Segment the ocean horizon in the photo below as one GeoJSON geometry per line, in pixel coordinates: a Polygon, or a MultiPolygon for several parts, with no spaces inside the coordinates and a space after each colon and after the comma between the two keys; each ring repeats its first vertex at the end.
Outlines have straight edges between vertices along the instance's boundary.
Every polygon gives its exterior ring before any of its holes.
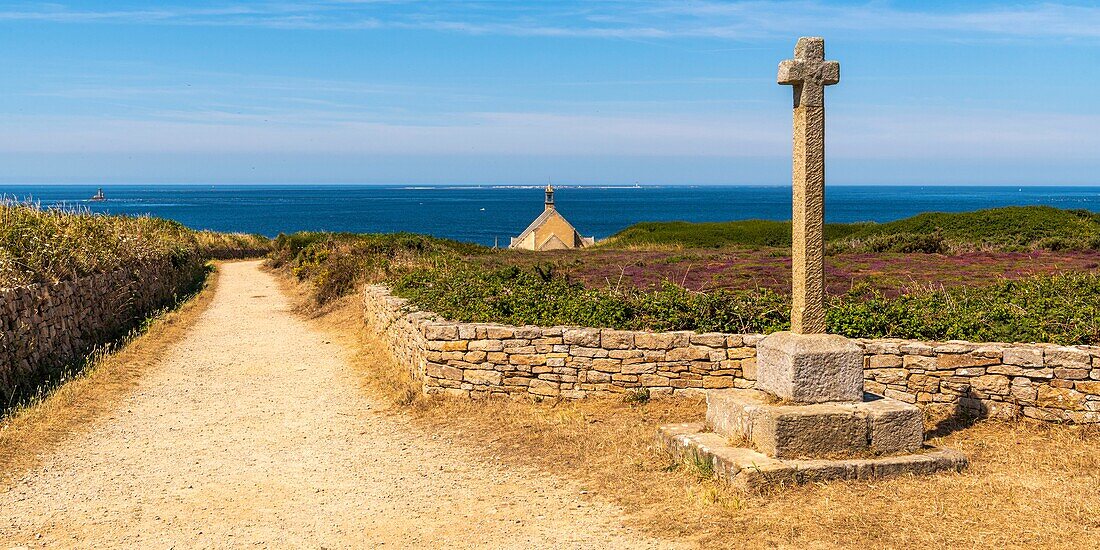
{"type": "MultiPolygon", "coordinates": [[[[381,184],[6,184],[0,185],[0,197],[34,201],[45,207],[85,208],[101,213],[155,216],[172,219],[196,229],[264,234],[268,236],[299,231],[369,232],[413,232],[489,245],[507,246],[509,238],[517,235],[543,210],[542,184],[484,184],[393,185],[381,184]],[[101,186],[108,200],[101,202],[87,201],[101,186]]],[[[555,185],[557,208],[583,235],[603,239],[635,223],[646,221],[675,221],[707,222],[750,219],[790,220],[791,194],[790,186],[744,185],[575,185],[555,185]]],[[[1014,205],[1043,205],[1100,212],[1100,186],[903,186],[829,185],[826,197],[827,222],[891,221],[930,211],[958,212],[1014,205]]]]}

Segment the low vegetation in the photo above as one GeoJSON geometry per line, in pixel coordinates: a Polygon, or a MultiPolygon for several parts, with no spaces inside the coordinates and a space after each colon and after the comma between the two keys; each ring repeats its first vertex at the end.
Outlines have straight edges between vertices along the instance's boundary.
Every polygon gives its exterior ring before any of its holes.
{"type": "Polygon", "coordinates": [[[181,265],[195,259],[228,258],[248,255],[259,256],[270,250],[270,240],[259,236],[194,231],[176,222],[147,216],[132,217],[94,214],[87,211],[67,209],[43,209],[32,204],[0,201],[0,287],[11,287],[34,283],[67,280],[91,274],[111,271],[151,261],[171,261],[181,265]]]}
{"type": "MultiPolygon", "coordinates": [[[[753,220],[696,223],[679,221],[665,222],[644,222],[635,224],[617,233],[600,246],[619,248],[662,246],[690,248],[719,248],[732,246],[749,247],[789,247],[791,243],[791,221],[753,220]]],[[[864,224],[825,224],[826,240],[833,241],[842,239],[860,230],[864,224]]]]}
{"type": "MultiPolygon", "coordinates": [[[[860,252],[942,253],[979,250],[1017,251],[1040,250],[1100,250],[1100,215],[1084,210],[1064,210],[1046,206],[1026,206],[1001,208],[959,213],[926,213],[889,223],[826,224],[825,232],[829,253],[860,252]]],[[[790,222],[748,220],[719,223],[651,222],[635,224],[612,236],[603,246],[621,248],[656,245],[690,248],[755,247],[790,247],[790,222]]]]}
{"type": "MultiPolygon", "coordinates": [[[[671,250],[622,250],[619,243],[589,250],[539,254],[495,250],[416,234],[367,235],[304,233],[276,238],[271,264],[288,269],[311,286],[317,304],[348,294],[364,282],[384,282],[416,306],[458,321],[551,325],[574,325],[636,329],[767,333],[788,328],[789,260],[785,249],[767,246],[753,251],[702,251],[688,247],[671,250]]],[[[1096,215],[1045,208],[1014,208],[961,214],[929,214],[886,224],[832,226],[833,247],[903,249],[910,252],[842,252],[829,258],[828,330],[853,337],[1060,342],[1070,344],[1100,344],[1100,254],[1094,251],[1060,252],[960,252],[953,254],[923,254],[938,246],[953,249],[970,246],[1028,247],[1074,233],[1078,243],[1088,243],[1096,215]],[[1007,238],[1013,226],[1023,227],[1017,240],[1007,238]]],[[[735,222],[702,226],[754,228],[740,242],[753,247],[777,241],[790,225],[770,222],[735,222]]]]}
{"type": "Polygon", "coordinates": [[[862,224],[859,230],[840,240],[834,248],[874,252],[954,252],[978,249],[987,249],[1011,251],[1042,250],[1100,250],[1100,215],[1086,210],[1066,210],[1045,206],[1027,206],[990,209],[960,213],[927,213],[883,224],[862,224]]]}
{"type": "Polygon", "coordinates": [[[381,234],[367,234],[302,232],[289,235],[279,235],[274,241],[274,247],[269,259],[269,266],[288,269],[299,281],[308,282],[312,288],[313,297],[317,303],[324,303],[349,293],[362,283],[391,280],[418,267],[440,262],[454,261],[463,255],[475,255],[487,252],[487,248],[472,244],[409,233],[381,234]]]}
{"type": "Polygon", "coordinates": [[[467,265],[463,266],[444,265],[440,267],[418,269],[396,280],[393,286],[397,295],[407,298],[419,308],[436,312],[450,319],[473,322],[498,322],[516,325],[572,325],[634,329],[748,332],[780,330],[787,321],[789,302],[784,295],[764,289],[757,291],[736,291],[692,292],[669,282],[654,290],[589,288],[539,265],[530,270],[513,267],[489,270],[467,265]]]}
{"type": "MultiPolygon", "coordinates": [[[[752,252],[756,267],[735,255],[706,256],[688,249],[659,253],[602,248],[545,255],[486,249],[480,246],[410,234],[365,235],[318,233],[299,233],[276,238],[271,264],[286,268],[312,287],[313,300],[320,304],[350,293],[362,283],[385,283],[418,307],[457,321],[551,324],[628,329],[765,332],[789,329],[789,262],[780,248],[752,252]],[[693,271],[715,281],[714,264],[725,270],[744,271],[736,285],[706,287],[707,278],[689,278],[693,271]],[[623,284],[623,277],[630,271],[673,275],[643,284],[623,284]],[[621,263],[618,274],[592,271],[610,257],[621,263]],[[684,275],[661,269],[670,265],[684,275]]],[[[829,259],[828,330],[856,338],[906,338],[930,340],[1039,341],[1081,344],[1100,343],[1100,255],[1094,252],[1067,253],[961,252],[957,255],[914,254],[950,241],[953,250],[965,242],[975,245],[1030,246],[1076,232],[1076,242],[1087,242],[1098,217],[1079,212],[1042,208],[1014,208],[953,215],[925,215],[890,223],[832,227],[834,242],[857,248],[903,249],[911,252],[843,253],[829,259]],[[839,269],[837,263],[849,266],[851,274],[839,269]]],[[[740,242],[755,245],[777,242],[790,225],[770,222],[735,222],[728,224],[702,224],[703,231],[691,239],[677,238],[682,243],[712,243],[705,228],[730,227],[754,228],[740,242]]],[[[646,227],[688,227],[641,224],[630,235],[646,227]]]]}
{"type": "MultiPolygon", "coordinates": [[[[630,329],[715,331],[737,333],[768,333],[789,328],[790,297],[767,289],[694,292],[669,282],[654,290],[590,288],[538,267],[534,272],[512,267],[492,271],[475,268],[449,266],[416,270],[398,279],[393,289],[418,307],[457,321],[547,325],[574,325],[630,329]]],[[[852,337],[889,337],[936,340],[959,339],[978,341],[1035,341],[1074,344],[1100,344],[1100,275],[1093,273],[1068,273],[1004,281],[981,287],[925,288],[891,298],[875,291],[868,296],[857,287],[847,294],[831,297],[827,304],[828,331],[852,337]]]]}
{"type": "Polygon", "coordinates": [[[215,259],[222,260],[263,257],[273,250],[272,240],[264,236],[256,234],[216,232],[207,230],[193,232],[194,233],[200,255],[206,259],[215,259]]]}

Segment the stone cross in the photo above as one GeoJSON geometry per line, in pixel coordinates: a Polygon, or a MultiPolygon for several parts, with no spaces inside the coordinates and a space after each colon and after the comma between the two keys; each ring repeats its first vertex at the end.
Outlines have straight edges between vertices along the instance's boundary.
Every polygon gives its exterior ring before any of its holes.
{"type": "Polygon", "coordinates": [[[794,95],[793,128],[794,136],[792,181],[793,187],[792,240],[792,298],[791,331],[798,334],[816,334],[825,332],[824,291],[824,160],[825,128],[824,87],[839,82],[839,62],[824,60],[824,39],[819,37],[802,37],[797,42],[793,59],[782,61],[779,66],[778,83],[793,86],[794,95]]]}

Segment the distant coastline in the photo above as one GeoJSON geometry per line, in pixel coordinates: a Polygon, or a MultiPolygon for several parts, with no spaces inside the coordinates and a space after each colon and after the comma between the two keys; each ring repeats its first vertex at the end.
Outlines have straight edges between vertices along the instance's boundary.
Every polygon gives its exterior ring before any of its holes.
{"type": "MultiPolygon", "coordinates": [[[[415,232],[491,246],[517,235],[542,211],[542,185],[512,184],[458,185],[306,184],[197,184],[117,185],[91,183],[87,184],[47,184],[0,185],[0,195],[21,200],[30,198],[45,206],[66,206],[119,214],[148,214],[172,219],[196,229],[264,234],[270,236],[293,231],[415,232]],[[108,199],[94,204],[85,200],[102,186],[108,199]]],[[[556,186],[558,206],[581,233],[602,239],[632,224],[645,221],[722,221],[752,219],[783,220],[790,218],[790,188],[786,185],[755,186],[679,185],[588,185],[568,184],[556,186]]],[[[887,222],[929,211],[959,212],[1013,205],[1047,205],[1059,208],[1100,211],[1100,186],[830,186],[826,211],[828,221],[842,223],[866,221],[887,222]]]]}

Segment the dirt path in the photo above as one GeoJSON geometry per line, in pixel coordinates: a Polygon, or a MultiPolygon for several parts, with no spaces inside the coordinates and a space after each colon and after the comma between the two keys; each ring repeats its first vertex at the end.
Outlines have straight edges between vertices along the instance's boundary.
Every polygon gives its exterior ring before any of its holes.
{"type": "Polygon", "coordinates": [[[256,262],[224,264],[216,296],[190,334],[171,350],[114,412],[66,443],[0,495],[0,547],[188,548],[255,547],[345,548],[383,545],[469,547],[665,547],[669,543],[647,539],[621,526],[619,509],[582,495],[580,486],[533,471],[518,471],[478,459],[448,442],[427,437],[398,420],[375,412],[344,359],[346,353],[293,315],[272,276],[259,270],[256,262]]]}

